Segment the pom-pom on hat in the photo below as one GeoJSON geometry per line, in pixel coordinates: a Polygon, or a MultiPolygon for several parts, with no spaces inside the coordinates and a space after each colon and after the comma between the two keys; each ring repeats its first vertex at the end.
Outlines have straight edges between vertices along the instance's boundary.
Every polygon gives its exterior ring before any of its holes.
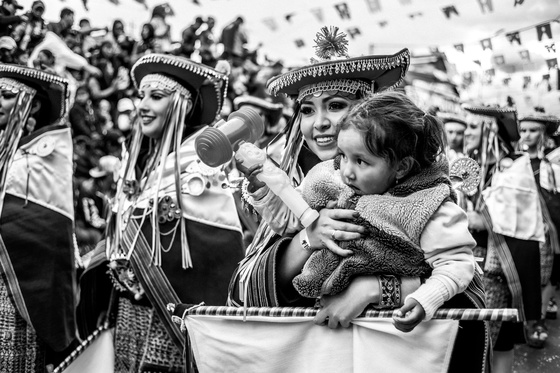
{"type": "Polygon", "coordinates": [[[272,95],[283,93],[300,101],[308,95],[326,91],[336,90],[354,94],[359,90],[366,94],[395,88],[402,82],[410,64],[410,52],[406,48],[393,55],[373,55],[349,58],[347,52],[347,42],[345,33],[339,33],[337,27],[323,27],[316,37],[315,55],[322,60],[311,59],[311,64],[285,73],[268,80],[267,87],[272,95]]]}
{"type": "Polygon", "coordinates": [[[69,109],[69,103],[68,80],[60,77],[56,75],[39,70],[18,65],[4,64],[0,64],[0,85],[2,85],[2,80],[6,78],[15,80],[37,91],[37,95],[45,96],[48,101],[50,108],[48,122],[53,123],[60,119],[66,114],[69,109]]]}
{"type": "Polygon", "coordinates": [[[462,104],[463,109],[472,114],[495,118],[498,126],[498,137],[511,149],[511,143],[520,139],[517,121],[517,112],[515,108],[507,107],[474,106],[476,105],[462,104]]]}
{"type": "Polygon", "coordinates": [[[192,94],[192,99],[194,106],[193,110],[200,120],[200,124],[212,124],[220,112],[227,91],[228,79],[227,75],[219,71],[185,58],[181,57],[162,54],[149,54],[141,57],[133,66],[131,72],[133,83],[138,90],[143,78],[149,74],[160,74],[170,78],[178,83],[192,94]]]}
{"type": "Polygon", "coordinates": [[[550,136],[554,136],[558,135],[558,129],[560,125],[560,119],[559,117],[538,112],[534,112],[524,116],[519,119],[519,123],[526,121],[531,121],[540,123],[545,126],[545,133],[550,136]]]}

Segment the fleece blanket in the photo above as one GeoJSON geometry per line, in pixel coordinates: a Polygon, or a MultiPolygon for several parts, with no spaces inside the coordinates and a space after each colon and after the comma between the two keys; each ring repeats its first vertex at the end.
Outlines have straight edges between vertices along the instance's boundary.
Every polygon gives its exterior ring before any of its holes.
{"type": "Polygon", "coordinates": [[[300,274],[294,278],[293,283],[297,291],[303,296],[313,298],[326,294],[333,295],[345,289],[354,275],[381,274],[402,276],[427,277],[431,272],[431,268],[425,261],[420,245],[420,237],[429,219],[445,200],[455,198],[448,175],[448,163],[444,159],[401,182],[382,195],[355,195],[352,190],[342,182],[339,169],[340,157],[316,165],[307,175],[302,186],[303,197],[312,208],[319,210],[332,200],[337,201],[338,207],[355,209],[360,215],[354,222],[367,228],[365,236],[359,240],[340,242],[341,247],[352,250],[354,255],[346,257],[341,257],[326,249],[315,251],[308,260],[300,274]]]}

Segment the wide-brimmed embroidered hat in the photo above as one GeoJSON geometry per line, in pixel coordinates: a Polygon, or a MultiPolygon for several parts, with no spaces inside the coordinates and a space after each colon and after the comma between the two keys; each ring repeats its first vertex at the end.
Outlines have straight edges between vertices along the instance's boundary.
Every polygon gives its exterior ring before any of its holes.
{"type": "Polygon", "coordinates": [[[498,135],[503,141],[509,145],[513,142],[520,139],[518,128],[517,110],[514,108],[506,107],[479,106],[467,104],[462,104],[463,109],[470,113],[477,115],[495,118],[498,126],[498,135]]]}
{"type": "Polygon", "coordinates": [[[321,60],[312,59],[311,64],[285,73],[270,79],[267,83],[267,87],[272,95],[283,93],[299,101],[308,95],[326,91],[336,90],[355,94],[358,90],[366,94],[395,88],[402,83],[410,63],[410,52],[406,48],[393,55],[372,55],[350,58],[347,54],[347,42],[345,33],[339,33],[337,27],[323,27],[317,35],[316,44],[316,54],[321,60]]]}
{"type": "Polygon", "coordinates": [[[451,122],[460,124],[466,127],[468,125],[467,124],[466,120],[456,113],[444,112],[436,112],[436,117],[440,119],[444,125],[445,124],[451,122]]]}
{"type": "Polygon", "coordinates": [[[160,54],[149,54],[140,58],[133,66],[131,72],[133,82],[136,88],[139,88],[140,84],[145,76],[149,74],[159,74],[172,79],[188,90],[192,94],[192,98],[194,106],[192,119],[200,118],[200,124],[212,124],[215,120],[220,112],[225,96],[227,89],[228,79],[227,75],[214,69],[182,57],[160,54]]]}
{"type": "Polygon", "coordinates": [[[4,89],[8,88],[17,90],[17,88],[10,84],[9,80],[13,80],[33,89],[38,93],[35,94],[43,96],[48,101],[50,109],[49,112],[49,123],[53,123],[64,116],[69,109],[69,103],[68,80],[53,74],[39,70],[18,65],[4,64],[0,64],[0,88],[4,89]]]}
{"type": "Polygon", "coordinates": [[[537,112],[535,112],[524,116],[519,119],[519,123],[526,121],[531,121],[540,123],[545,126],[545,133],[550,136],[554,136],[558,135],[558,129],[560,125],[560,118],[556,116],[537,112]]]}

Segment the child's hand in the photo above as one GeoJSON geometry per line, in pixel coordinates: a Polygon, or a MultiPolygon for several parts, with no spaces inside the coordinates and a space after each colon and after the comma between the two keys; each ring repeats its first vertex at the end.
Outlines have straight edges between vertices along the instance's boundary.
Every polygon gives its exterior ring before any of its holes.
{"type": "Polygon", "coordinates": [[[397,311],[397,315],[393,316],[393,323],[395,327],[399,330],[403,332],[410,332],[424,319],[425,315],[425,311],[421,305],[413,298],[408,298],[403,306],[397,311]]]}
{"type": "Polygon", "coordinates": [[[257,176],[259,174],[263,171],[263,165],[256,164],[249,168],[243,166],[242,161],[238,161],[236,164],[237,169],[249,180],[248,190],[250,193],[254,193],[257,190],[265,186],[266,184],[258,179],[257,176]]]}

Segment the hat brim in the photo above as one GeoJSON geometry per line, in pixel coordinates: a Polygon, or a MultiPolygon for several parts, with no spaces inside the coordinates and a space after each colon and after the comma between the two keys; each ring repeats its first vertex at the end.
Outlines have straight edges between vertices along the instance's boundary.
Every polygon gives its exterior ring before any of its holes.
{"type": "Polygon", "coordinates": [[[549,115],[528,115],[519,119],[519,123],[526,121],[531,121],[540,123],[544,125],[546,134],[550,136],[554,136],[557,132],[560,125],[560,118],[555,116],[549,115]]]}
{"type": "Polygon", "coordinates": [[[0,64],[0,78],[10,78],[18,81],[38,91],[43,91],[48,99],[51,108],[50,113],[49,123],[53,123],[64,116],[68,108],[68,80],[53,74],[47,73],[39,70],[18,65],[0,64]]]}
{"type": "Polygon", "coordinates": [[[518,128],[517,112],[515,108],[508,108],[490,107],[466,105],[461,106],[467,111],[473,114],[496,118],[498,126],[498,135],[505,141],[514,142],[519,140],[520,136],[518,128]]]}
{"type": "Polygon", "coordinates": [[[297,96],[300,89],[305,86],[316,83],[330,80],[341,79],[351,79],[362,80],[374,83],[374,92],[378,92],[394,88],[400,85],[404,79],[410,63],[410,51],[406,48],[393,55],[373,55],[323,62],[306,66],[283,74],[272,78],[267,83],[267,87],[272,94],[284,93],[289,96],[297,96]]]}
{"type": "Polygon", "coordinates": [[[176,81],[190,91],[193,96],[193,103],[200,106],[200,124],[212,124],[220,112],[227,87],[228,77],[214,69],[185,58],[161,54],[150,54],[144,56],[138,60],[132,68],[131,73],[135,87],[138,89],[141,82],[144,77],[149,74],[162,74],[176,81]]]}
{"type": "Polygon", "coordinates": [[[466,127],[467,127],[467,122],[454,113],[438,112],[436,115],[437,118],[441,120],[443,124],[449,123],[451,122],[460,124],[466,127]]]}

